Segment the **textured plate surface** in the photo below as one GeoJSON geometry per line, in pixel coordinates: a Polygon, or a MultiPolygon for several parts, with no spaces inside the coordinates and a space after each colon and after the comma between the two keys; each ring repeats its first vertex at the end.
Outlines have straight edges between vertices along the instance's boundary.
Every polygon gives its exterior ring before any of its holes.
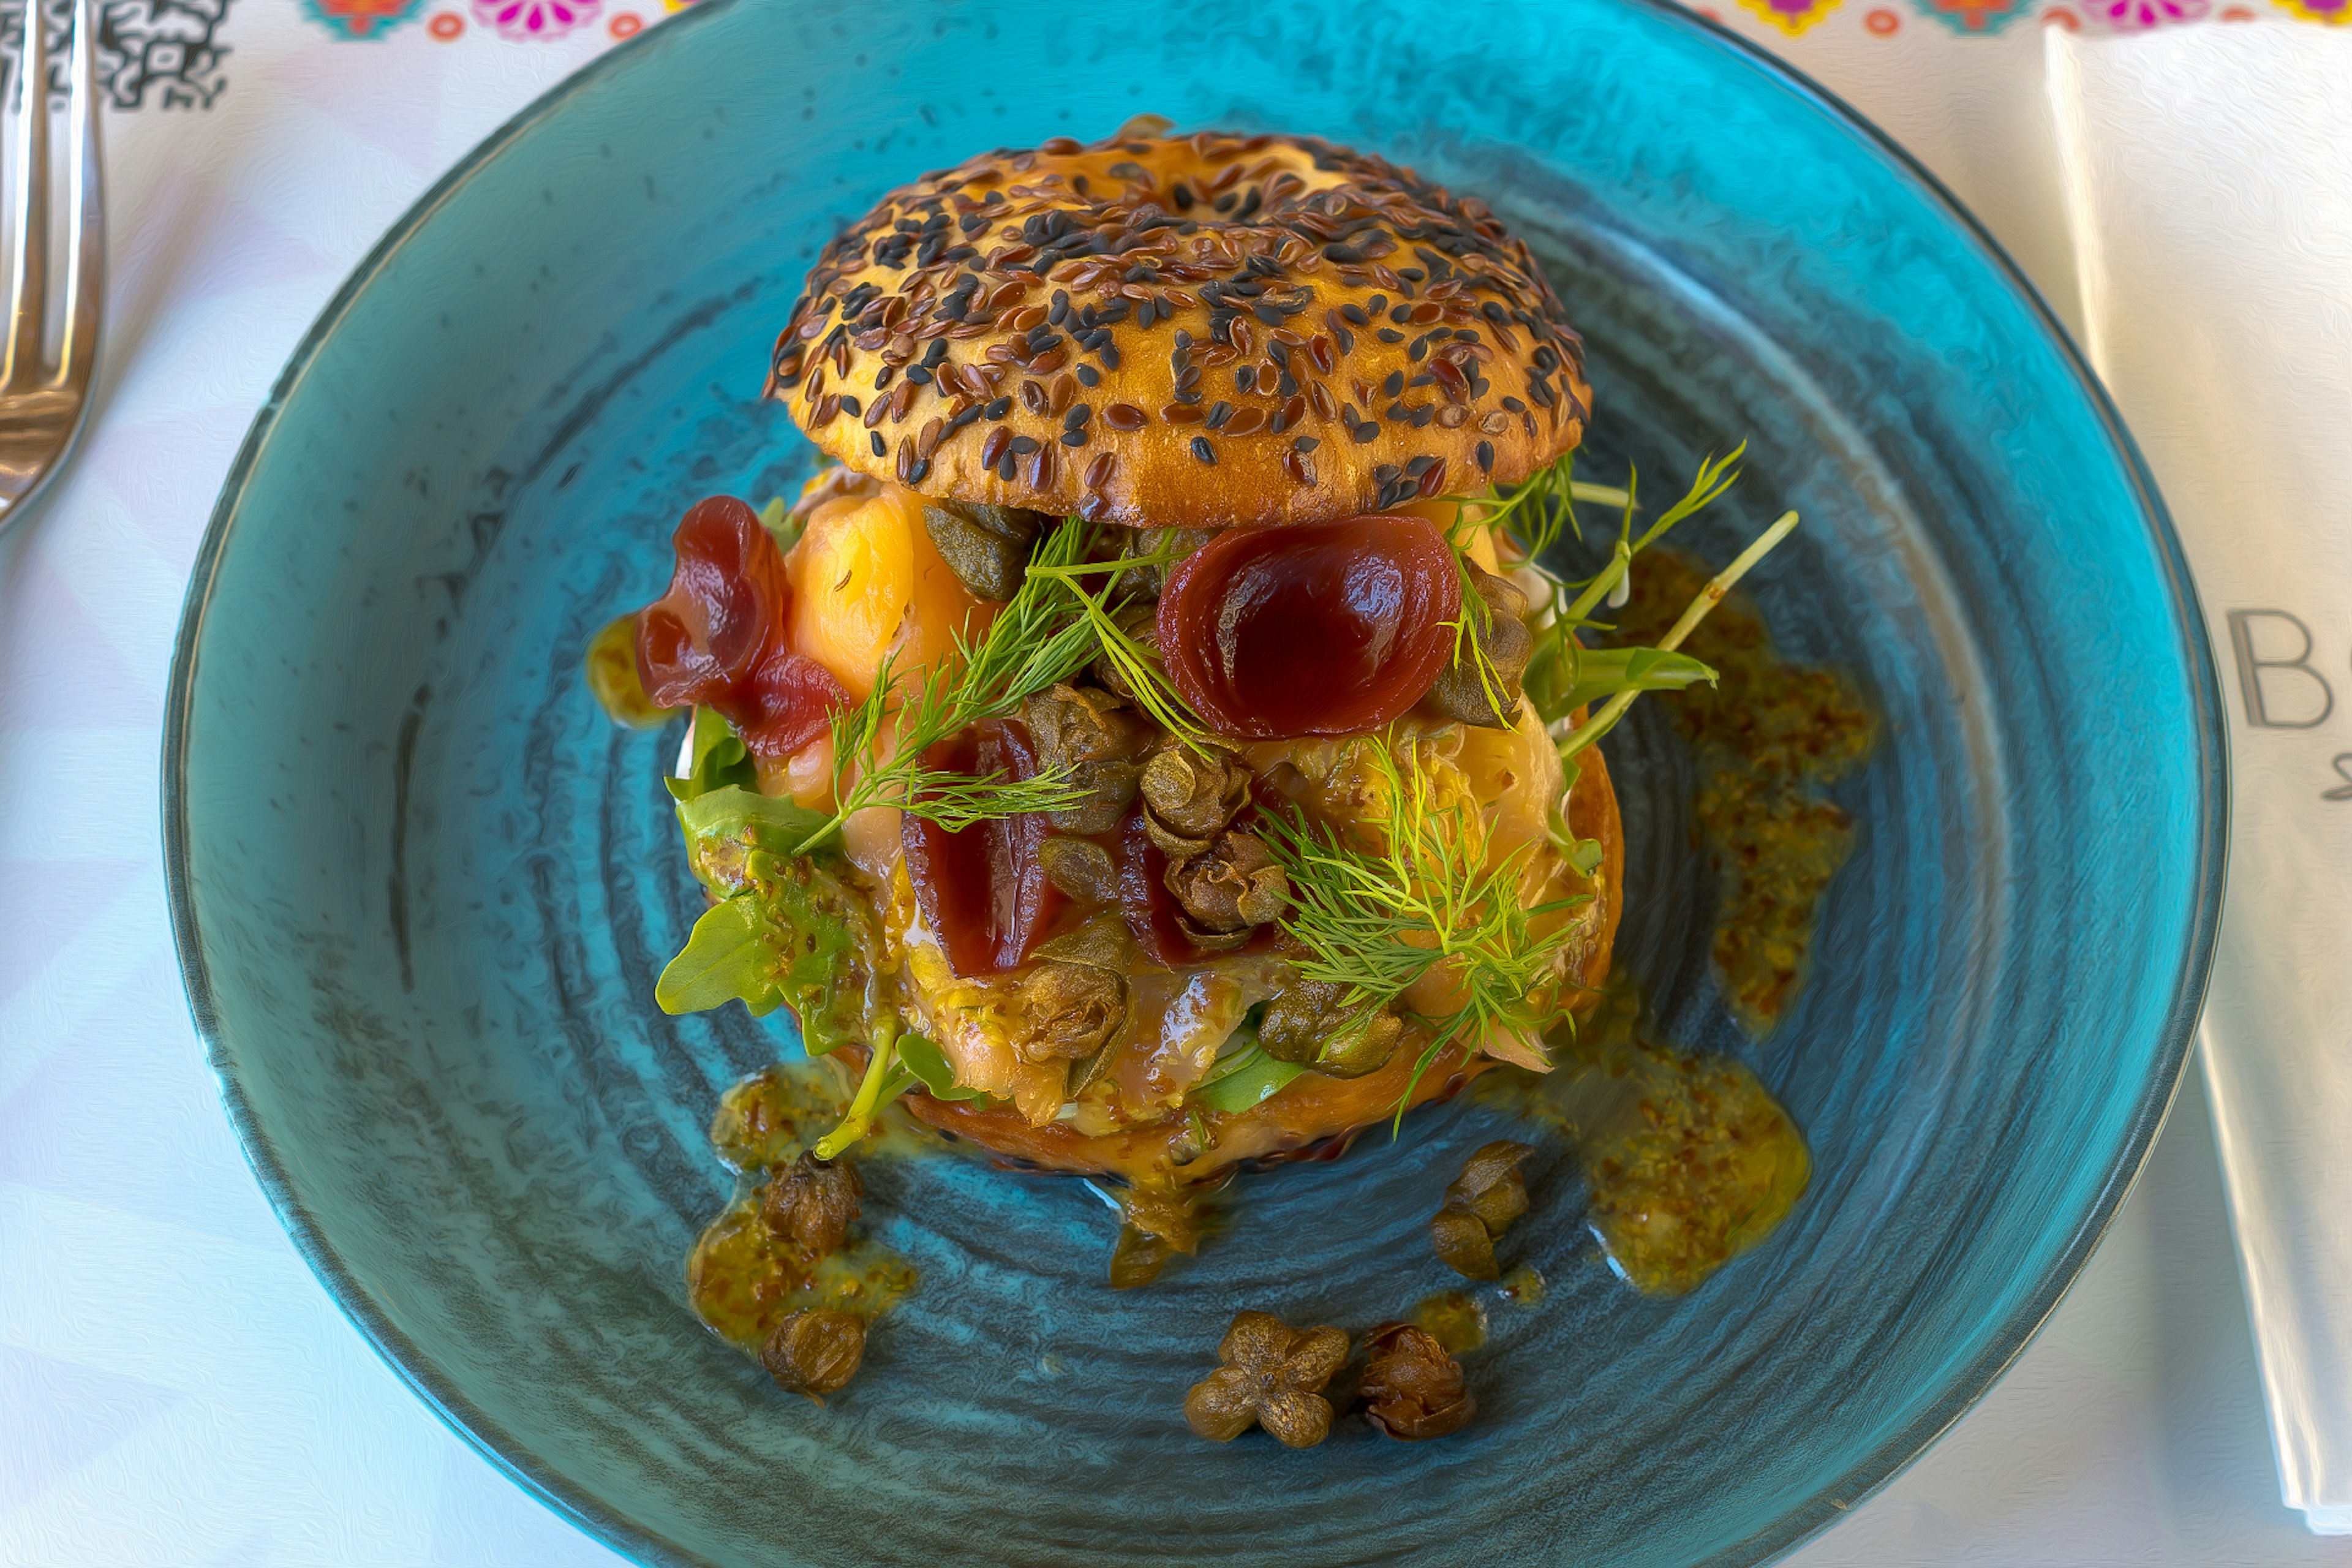
{"type": "Polygon", "coordinates": [[[365,266],[299,354],[224,495],[192,587],[164,758],[173,889],[193,1005],[255,1169],[329,1288],[425,1397],[559,1509],[647,1559],[720,1564],[1452,1562],[1680,1564],[1769,1557],[1879,1483],[1978,1395],[2055,1301],[2127,1184],[2170,1097],[2199,994],[2220,879],[2221,750],[2209,665],[2169,531],[2113,415],[2005,262],[1925,179],[1822,97],[1695,22],[1634,5],[1355,5],[1312,21],[1262,5],[823,6],[731,0],[667,24],[535,108],[443,185],[365,266]],[[1874,762],[1839,786],[1863,841],[1832,889],[1811,986],[1760,1048],[1730,1028],[1704,973],[1709,899],[1688,843],[1684,766],[1655,716],[1616,745],[1636,877],[1624,951],[1683,1037],[1746,1052],[1811,1137],[1815,1184],[1780,1235],[1681,1300],[1636,1298],[1591,1261],[1573,1163],[1548,1150],[1515,1242],[1554,1286],[1470,1363],[1482,1417],[1450,1441],[1391,1446],[1353,1423],[1317,1452],[1184,1438],[1177,1405],[1237,1304],[1360,1330],[1448,1284],[1423,1226],[1444,1174],[1500,1123],[1467,1105],[1249,1188],[1233,1230],[1147,1293],[1102,1287],[1111,1216],[1081,1187],[952,1161],[871,1166],[878,1232],[924,1271],[919,1296],[877,1331],[866,1373],[826,1411],[782,1396],[687,1314],[680,1259],[730,1184],[704,1137],[719,1090],[793,1046],[782,1020],[660,1016],[651,981],[698,911],[656,772],[674,738],[610,728],[577,679],[586,638],[665,582],[667,530],[695,497],[785,491],[808,460],[782,412],[755,401],[772,337],[819,244],[889,185],[988,146],[1101,133],[1146,109],[1181,122],[1305,130],[1383,152],[1490,201],[1537,240],[1593,351],[1599,473],[1638,458],[1656,489],[1707,448],[1751,438],[1749,475],[1706,552],[1793,504],[1807,524],[1755,584],[1783,645],[1851,671],[1885,720],[1874,762]]]}

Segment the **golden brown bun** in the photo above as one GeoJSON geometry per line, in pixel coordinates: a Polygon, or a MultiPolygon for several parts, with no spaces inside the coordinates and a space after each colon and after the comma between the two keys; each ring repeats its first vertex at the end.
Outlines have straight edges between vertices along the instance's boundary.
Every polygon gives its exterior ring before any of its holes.
{"type": "MultiPolygon", "coordinates": [[[[1208,1152],[1178,1167],[1170,1148],[1189,1128],[1182,1117],[1097,1136],[1084,1134],[1058,1121],[1035,1127],[1010,1103],[937,1100],[917,1092],[903,1102],[915,1116],[1007,1158],[1052,1171],[1115,1174],[1133,1183],[1173,1180],[1187,1184],[1207,1181],[1244,1161],[1276,1162],[1339,1151],[1352,1132],[1388,1121],[1412,1078],[1416,1052],[1400,1049],[1381,1070],[1348,1080],[1309,1073],[1248,1110],[1209,1114],[1213,1141],[1208,1152]]],[[[1578,1016],[1590,1013],[1610,972],[1612,942],[1622,912],[1623,835],[1618,806],[1598,749],[1582,753],[1565,812],[1571,833],[1603,847],[1579,973],[1587,990],[1570,998],[1578,1016]]],[[[1454,1047],[1440,1055],[1412,1090],[1413,1106],[1448,1096],[1496,1062],[1454,1047]]]]}
{"type": "Polygon", "coordinates": [[[1149,527],[1327,520],[1524,479],[1580,441],[1591,409],[1580,341],[1526,249],[1486,209],[1384,162],[1314,139],[1202,132],[1184,139],[1123,134],[1088,148],[1061,137],[1032,152],[995,152],[901,188],[824,249],[777,345],[767,389],[831,458],[932,495],[1149,527]]]}

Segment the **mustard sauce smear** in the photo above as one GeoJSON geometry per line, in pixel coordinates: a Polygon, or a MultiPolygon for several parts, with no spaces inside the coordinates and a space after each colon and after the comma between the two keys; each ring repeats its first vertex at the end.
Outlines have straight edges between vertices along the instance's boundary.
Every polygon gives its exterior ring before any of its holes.
{"type": "MultiPolygon", "coordinates": [[[[1682,649],[1719,671],[1717,686],[1696,685],[1660,703],[1694,753],[1699,777],[1694,814],[1721,879],[1721,900],[1711,955],[1734,1016],[1754,1036],[1769,1034],[1802,983],[1817,924],[1818,904],[1831,879],[1853,852],[1853,818],[1821,792],[1865,760],[1876,740],[1877,723],[1848,678],[1834,669],[1788,663],[1777,654],[1753,603],[1735,590],[1692,635],[1682,649]]],[[[1706,581],[1709,572],[1687,555],[1661,550],[1642,556],[1634,601],[1622,616],[1619,641],[1654,642],[1706,581]]]]}
{"type": "Polygon", "coordinates": [[[1536,1088],[1524,1110],[1559,1131],[1575,1145],[1590,1194],[1587,1222],[1612,1269],[1644,1294],[1676,1295],[1695,1288],[1725,1263],[1760,1242],[1787,1217],[1810,1181],[1811,1158],[1801,1131],[1751,1070],[1732,1058],[1687,1053],[1644,1037],[1634,1021],[1630,997],[1623,997],[1590,1022],[1574,1043],[1554,1047],[1562,1064],[1536,1088]]]}

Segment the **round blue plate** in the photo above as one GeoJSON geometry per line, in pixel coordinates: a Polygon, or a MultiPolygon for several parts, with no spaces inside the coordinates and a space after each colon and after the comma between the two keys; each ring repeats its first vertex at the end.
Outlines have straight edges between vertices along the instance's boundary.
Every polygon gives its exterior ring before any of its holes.
{"type": "Polygon", "coordinates": [[[1609,0],[1481,5],[790,5],[718,0],[653,31],[541,102],[446,179],[366,261],[297,353],[224,491],[191,586],[165,739],[166,830],[181,957],[197,1019],[256,1172],[329,1289],[425,1399],[555,1508],[648,1561],[711,1563],[1748,1563],[1783,1549],[1883,1482],[1979,1394],[2052,1308],[2126,1191],[2170,1098],[2201,990],[2221,880],[2223,761],[2213,677],[2177,547],[2116,415],[2016,271],[1933,182],[1819,90],[1677,12],[1609,0]],[[1232,1229],[1150,1291],[1103,1287],[1112,1216],[1081,1186],[947,1159],[870,1165],[877,1229],[923,1271],[920,1293],[877,1329],[862,1378],[825,1410],[785,1395],[688,1313],[681,1259],[731,1184],[705,1140],[722,1088],[793,1047],[782,1019],[660,1015],[652,979],[698,912],[657,773],[676,737],[610,727],[578,677],[588,637],[667,581],[668,530],[698,496],[786,494],[811,460],[781,408],[757,401],[771,342],[821,243],[890,186],[983,148],[1103,134],[1144,110],[1190,124],[1298,130],[1379,151],[1488,201],[1538,245],[1591,345],[1599,474],[1638,459],[1654,489],[1745,437],[1749,472],[1704,552],[1796,506],[1806,524],[1753,581],[1782,646],[1848,671],[1884,717],[1879,751],[1840,791],[1863,840],[1828,894],[1812,979],[1775,1035],[1746,1047],[1707,988],[1672,769],[1636,731],[1618,753],[1636,868],[1624,952],[1684,1036],[1744,1049],[1811,1138],[1814,1184],[1782,1231],[1681,1300],[1637,1297],[1592,1261],[1573,1163],[1549,1153],[1513,1243],[1554,1286],[1468,1362],[1481,1418],[1445,1442],[1389,1444],[1355,1421],[1313,1452],[1185,1436],[1179,1402],[1238,1305],[1360,1330],[1448,1284],[1423,1229],[1437,1185],[1496,1113],[1458,1102],[1335,1163],[1276,1172],[1247,1187],[1232,1229]]]}

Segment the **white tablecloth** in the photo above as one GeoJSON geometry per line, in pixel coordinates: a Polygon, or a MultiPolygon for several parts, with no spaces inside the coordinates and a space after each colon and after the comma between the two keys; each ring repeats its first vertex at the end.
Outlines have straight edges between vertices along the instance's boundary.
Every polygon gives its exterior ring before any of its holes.
{"type": "MultiPolygon", "coordinates": [[[[282,360],[349,268],[435,176],[514,110],[657,9],[643,0],[110,0],[124,49],[107,62],[122,110],[108,124],[114,262],[101,398],[85,448],[52,502],[0,546],[0,1563],[104,1568],[152,1563],[554,1565],[618,1562],[512,1486],[431,1416],[363,1343],[292,1251],[238,1155],[187,1023],[164,915],[154,780],[163,689],[186,572],[223,473],[282,360]]],[[[2145,1177],[2077,1287],[2008,1377],[1924,1459],[1794,1559],[1826,1564],[2352,1565],[2352,1541],[2315,1539],[2280,1505],[2201,1086],[2194,1071],[2145,1177]]],[[[2107,6],[1956,0],[1791,10],[1799,34],[1760,19],[1770,0],[1727,18],[1815,74],[1913,148],[2002,237],[2071,321],[2080,320],[2043,91],[2043,28],[2103,26],[2107,6]]]]}

